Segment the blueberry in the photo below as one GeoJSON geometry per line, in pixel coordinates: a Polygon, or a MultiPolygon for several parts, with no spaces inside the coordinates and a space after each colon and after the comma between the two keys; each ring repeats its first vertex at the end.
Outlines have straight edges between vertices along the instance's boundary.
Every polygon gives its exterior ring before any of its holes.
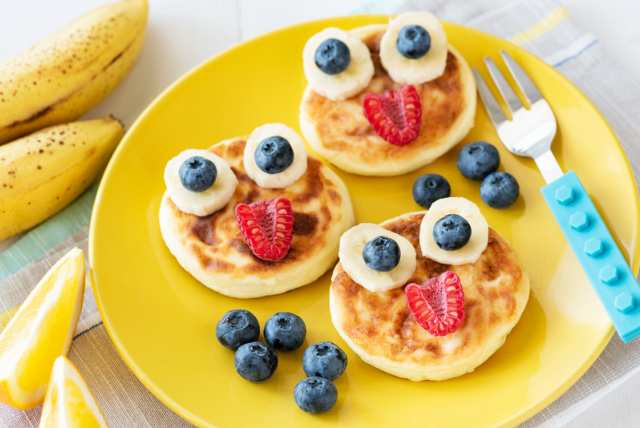
{"type": "Polygon", "coordinates": [[[489,174],[497,170],[500,162],[500,158],[498,150],[492,145],[485,142],[480,141],[465,145],[460,151],[458,155],[457,166],[461,173],[466,177],[475,180],[481,180],[489,174]]]}
{"type": "Polygon", "coordinates": [[[182,185],[187,189],[194,192],[201,192],[206,190],[212,186],[216,179],[217,175],[217,169],[214,163],[208,159],[200,156],[193,156],[183,162],[179,169],[179,175],[182,185]]]}
{"type": "Polygon", "coordinates": [[[294,393],[294,398],[297,404],[303,411],[311,413],[322,413],[331,409],[335,404],[337,400],[337,389],[331,381],[321,377],[310,377],[301,381],[295,386],[294,393]]]}
{"type": "Polygon", "coordinates": [[[267,345],[258,341],[254,341],[240,346],[235,353],[234,362],[236,370],[243,378],[252,382],[261,382],[271,377],[277,368],[278,360],[276,353],[267,345]]]}
{"type": "Polygon", "coordinates": [[[441,249],[449,251],[461,248],[468,242],[471,236],[471,227],[467,220],[456,214],[450,214],[445,216],[436,222],[433,229],[433,237],[436,243],[441,249]]]}
{"type": "Polygon", "coordinates": [[[505,208],[513,204],[519,196],[519,185],[516,179],[510,174],[506,172],[495,172],[488,175],[482,182],[480,188],[480,194],[483,201],[493,208],[505,208]]]}
{"type": "Polygon", "coordinates": [[[424,27],[416,25],[408,25],[401,28],[396,41],[397,50],[405,57],[411,59],[417,59],[424,56],[429,50],[431,46],[431,38],[428,32],[424,27]]]}
{"type": "Polygon", "coordinates": [[[363,249],[363,258],[368,267],[377,271],[387,272],[390,271],[397,266],[400,260],[400,249],[396,241],[390,238],[382,236],[379,236],[366,243],[363,249]]]}
{"type": "Polygon", "coordinates": [[[259,338],[260,331],[259,322],[253,314],[246,310],[232,310],[225,313],[222,318],[217,324],[216,329],[216,335],[219,342],[224,346],[232,350],[236,350],[243,344],[255,341],[259,338]]]}
{"type": "Polygon", "coordinates": [[[347,357],[343,350],[331,342],[321,342],[312,345],[307,348],[303,355],[303,368],[307,376],[316,376],[332,380],[336,379],[343,373],[347,365],[347,357]]]}
{"type": "Polygon", "coordinates": [[[315,51],[315,63],[318,68],[325,73],[331,75],[336,75],[346,70],[350,63],[350,52],[348,46],[340,40],[334,38],[330,38],[322,42],[315,51]]]}
{"type": "Polygon", "coordinates": [[[269,174],[274,174],[279,173],[285,170],[293,163],[294,157],[294,152],[288,140],[280,136],[272,136],[261,141],[258,145],[255,152],[255,161],[258,167],[263,171],[269,174]]]}
{"type": "Polygon", "coordinates": [[[298,316],[289,312],[278,312],[271,317],[266,323],[264,329],[264,336],[267,343],[276,350],[290,351],[299,348],[304,342],[306,334],[306,327],[304,321],[298,316]]]}
{"type": "Polygon", "coordinates": [[[449,197],[451,193],[450,183],[442,176],[437,174],[427,174],[417,178],[413,186],[413,197],[416,203],[428,209],[436,200],[449,197]]]}

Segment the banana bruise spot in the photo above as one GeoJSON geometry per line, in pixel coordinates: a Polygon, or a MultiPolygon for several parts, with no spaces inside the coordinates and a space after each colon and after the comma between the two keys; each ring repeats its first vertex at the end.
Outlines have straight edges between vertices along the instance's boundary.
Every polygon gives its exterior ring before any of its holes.
{"type": "Polygon", "coordinates": [[[26,119],[14,122],[6,126],[6,128],[10,129],[36,120],[44,116],[54,109],[56,105],[69,99],[69,98],[78,91],[74,91],[69,95],[54,103],[48,106],[47,106],[33,114],[26,119]]]}
{"type": "Polygon", "coordinates": [[[79,92],[83,90],[89,83],[93,81],[101,74],[105,72],[119,61],[131,48],[137,40],[137,36],[122,50],[111,59],[100,71],[100,72],[92,76],[87,82],[70,93],[51,104],[39,110],[28,117],[22,120],[15,121],[5,127],[6,129],[10,129],[27,124],[43,117],[55,109],[59,105],[67,101],[79,92]]]}

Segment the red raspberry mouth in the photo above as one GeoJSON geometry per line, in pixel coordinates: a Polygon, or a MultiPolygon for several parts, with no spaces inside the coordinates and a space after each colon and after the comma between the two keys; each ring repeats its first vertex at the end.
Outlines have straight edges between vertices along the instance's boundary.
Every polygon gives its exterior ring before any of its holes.
{"type": "Polygon", "coordinates": [[[370,93],[366,94],[363,101],[363,113],[377,134],[389,143],[400,146],[410,144],[419,136],[422,122],[422,108],[420,95],[414,86],[406,85],[397,90],[388,90],[382,94],[370,93]]]}
{"type": "Polygon", "coordinates": [[[463,323],[465,315],[464,300],[464,292],[458,275],[453,272],[447,271],[421,285],[413,283],[407,285],[405,289],[408,305],[416,321],[426,330],[434,336],[445,336],[457,330],[463,323]]]}
{"type": "Polygon", "coordinates": [[[236,220],[245,241],[252,252],[259,259],[267,261],[280,261],[287,255],[291,245],[294,219],[291,203],[288,199],[280,197],[274,199],[256,202],[250,204],[238,203],[235,208],[236,220]]]}

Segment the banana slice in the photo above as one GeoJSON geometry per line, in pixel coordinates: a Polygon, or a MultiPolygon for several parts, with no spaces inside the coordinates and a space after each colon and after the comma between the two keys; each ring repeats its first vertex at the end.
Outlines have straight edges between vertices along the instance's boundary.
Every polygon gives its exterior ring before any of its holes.
{"type": "Polygon", "coordinates": [[[461,197],[450,197],[435,201],[422,219],[419,236],[421,251],[424,256],[442,264],[457,265],[472,263],[476,261],[484,251],[488,243],[488,224],[479,209],[473,202],[461,197]],[[433,228],[437,221],[449,214],[457,214],[464,218],[471,225],[471,236],[468,242],[461,248],[449,251],[441,249],[433,239],[433,228]]]}
{"type": "Polygon", "coordinates": [[[376,224],[362,223],[351,228],[342,235],[339,245],[339,258],[344,271],[357,283],[368,290],[374,292],[380,292],[403,286],[412,276],[416,268],[416,252],[414,247],[407,239],[376,224]],[[400,260],[397,266],[390,271],[385,272],[372,269],[365,262],[363,256],[363,250],[367,242],[379,236],[383,236],[394,240],[400,248],[400,260]]]}
{"type": "Polygon", "coordinates": [[[237,185],[237,178],[225,160],[206,150],[189,149],[182,152],[167,163],[164,173],[164,178],[169,196],[180,211],[200,216],[205,216],[211,214],[226,205],[234,193],[237,185]],[[194,156],[200,156],[213,162],[217,170],[217,176],[212,186],[208,189],[201,192],[194,192],[185,188],[182,183],[179,174],[179,170],[184,161],[194,156]]]}
{"type": "Polygon", "coordinates": [[[243,158],[243,162],[244,168],[248,176],[256,182],[260,187],[267,188],[284,188],[292,184],[296,181],[306,172],[307,164],[307,155],[302,138],[293,130],[284,124],[272,123],[255,128],[247,140],[244,151],[243,158]],[[270,137],[279,136],[288,141],[293,151],[293,162],[283,171],[271,174],[264,171],[256,164],[255,153],[260,142],[270,137]]]}
{"type": "Polygon", "coordinates": [[[398,16],[389,23],[380,43],[380,55],[381,63],[395,82],[403,84],[420,84],[434,79],[443,74],[446,64],[448,49],[447,38],[440,22],[435,16],[428,12],[408,12],[398,16]],[[398,50],[397,43],[398,37],[402,29],[407,26],[419,26],[426,30],[430,38],[430,47],[425,54],[417,58],[409,58],[405,56],[398,50]]]}
{"type": "Polygon", "coordinates": [[[321,95],[332,100],[343,100],[356,94],[367,87],[374,73],[374,68],[370,53],[366,45],[357,37],[337,28],[328,28],[311,37],[307,42],[303,51],[303,63],[305,75],[312,89],[321,95]],[[316,65],[315,58],[316,51],[322,42],[328,39],[336,39],[343,42],[349,48],[350,61],[346,69],[338,74],[328,74],[324,72],[316,65]]]}

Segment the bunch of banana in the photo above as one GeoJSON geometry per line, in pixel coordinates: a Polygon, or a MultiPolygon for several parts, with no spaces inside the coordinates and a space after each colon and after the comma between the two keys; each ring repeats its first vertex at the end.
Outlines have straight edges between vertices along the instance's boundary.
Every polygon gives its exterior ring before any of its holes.
{"type": "Polygon", "coordinates": [[[96,9],[73,22],[62,30],[18,56],[0,65],[0,144],[23,137],[0,147],[0,240],[30,228],[62,209],[90,185],[102,170],[123,134],[123,126],[116,120],[111,118],[69,123],[84,114],[108,94],[127,74],[141,51],[148,14],[147,0],[122,0],[96,9]]]}
{"type": "Polygon", "coordinates": [[[130,69],[142,48],[148,12],[147,0],[123,0],[101,7],[72,22],[69,26],[14,58],[0,65],[0,144],[47,126],[76,120],[94,106],[115,87],[130,69]]]}
{"type": "Polygon", "coordinates": [[[0,240],[12,236],[33,226],[62,209],[88,187],[103,169],[124,132],[122,124],[113,118],[106,118],[78,122],[50,127],[7,144],[0,146],[0,240]]]}

